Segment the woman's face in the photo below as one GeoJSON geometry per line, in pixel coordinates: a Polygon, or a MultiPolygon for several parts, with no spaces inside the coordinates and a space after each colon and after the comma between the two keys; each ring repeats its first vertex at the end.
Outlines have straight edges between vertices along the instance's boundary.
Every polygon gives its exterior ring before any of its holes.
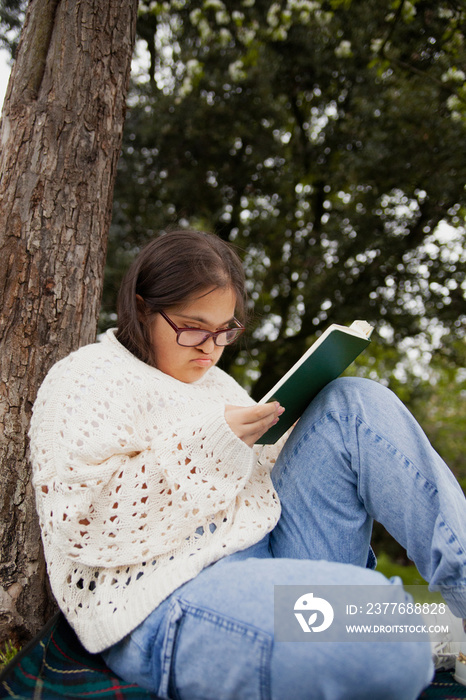
{"type": "MultiPolygon", "coordinates": [[[[156,313],[151,323],[150,332],[153,352],[157,369],[182,382],[191,383],[198,380],[212,367],[217,363],[223,353],[223,347],[218,347],[210,336],[203,344],[195,347],[183,347],[178,344],[176,332],[160,314],[156,313]]],[[[178,328],[197,328],[210,331],[215,331],[229,327],[233,320],[236,303],[236,294],[231,288],[218,289],[213,287],[201,296],[191,300],[182,305],[164,309],[165,313],[178,328]]]]}

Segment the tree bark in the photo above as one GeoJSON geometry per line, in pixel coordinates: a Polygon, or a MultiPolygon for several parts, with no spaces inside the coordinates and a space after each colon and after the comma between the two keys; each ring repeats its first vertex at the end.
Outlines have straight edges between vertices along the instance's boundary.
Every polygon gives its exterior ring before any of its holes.
{"type": "Polygon", "coordinates": [[[32,405],[39,385],[51,365],[71,351],[95,339],[101,293],[114,181],[121,143],[137,11],[137,0],[31,0],[6,97],[0,127],[0,468],[0,642],[8,638],[23,644],[43,623],[51,610],[27,456],[27,433],[32,405]]]}

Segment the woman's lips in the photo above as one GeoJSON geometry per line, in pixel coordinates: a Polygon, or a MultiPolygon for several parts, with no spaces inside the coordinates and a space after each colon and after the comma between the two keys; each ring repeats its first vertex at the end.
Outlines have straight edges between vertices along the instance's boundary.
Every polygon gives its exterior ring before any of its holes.
{"type": "Polygon", "coordinates": [[[202,367],[206,367],[210,366],[213,362],[211,358],[197,358],[191,361],[202,367]]]}

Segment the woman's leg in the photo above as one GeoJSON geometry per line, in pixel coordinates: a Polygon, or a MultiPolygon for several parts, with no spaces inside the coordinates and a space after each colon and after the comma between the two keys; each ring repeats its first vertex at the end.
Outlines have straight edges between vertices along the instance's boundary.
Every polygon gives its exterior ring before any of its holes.
{"type": "MultiPolygon", "coordinates": [[[[425,642],[389,643],[383,642],[277,642],[274,638],[274,588],[276,584],[287,586],[310,582],[316,585],[339,585],[350,582],[361,586],[387,584],[386,579],[380,574],[364,568],[322,561],[282,560],[272,558],[266,548],[258,553],[256,548],[226,558],[202,571],[196,578],[179,588],[130,636],[103,655],[110,667],[129,682],[136,682],[166,698],[173,700],[360,700],[415,700],[430,680],[433,672],[429,644],[425,642]]],[[[384,601],[406,602],[406,595],[400,585],[383,585],[384,601]]],[[[394,615],[392,624],[419,624],[419,615],[394,615]]],[[[334,619],[333,625],[344,625],[343,620],[334,619]]],[[[288,613],[293,618],[293,607],[288,613]]]]}
{"type": "Polygon", "coordinates": [[[272,477],[282,504],[282,517],[270,537],[271,551],[277,557],[323,559],[366,566],[373,519],[379,520],[404,548],[432,589],[440,590],[454,613],[460,617],[466,617],[466,502],[461,489],[449,469],[432,447],[415,419],[393,393],[378,383],[358,378],[341,378],[329,384],[310,405],[287,441],[272,472],[272,477]]]}

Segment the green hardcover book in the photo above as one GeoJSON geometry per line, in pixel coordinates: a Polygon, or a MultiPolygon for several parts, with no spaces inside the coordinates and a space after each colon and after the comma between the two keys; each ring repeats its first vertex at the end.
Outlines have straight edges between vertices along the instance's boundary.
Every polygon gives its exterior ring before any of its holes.
{"type": "Polygon", "coordinates": [[[276,425],[271,428],[258,440],[258,444],[273,444],[298,420],[311,401],[325,385],[342,374],[345,370],[368,345],[373,328],[366,321],[356,321],[349,327],[332,324],[305,353],[301,358],[261,400],[260,404],[276,400],[286,409],[276,425]]]}

